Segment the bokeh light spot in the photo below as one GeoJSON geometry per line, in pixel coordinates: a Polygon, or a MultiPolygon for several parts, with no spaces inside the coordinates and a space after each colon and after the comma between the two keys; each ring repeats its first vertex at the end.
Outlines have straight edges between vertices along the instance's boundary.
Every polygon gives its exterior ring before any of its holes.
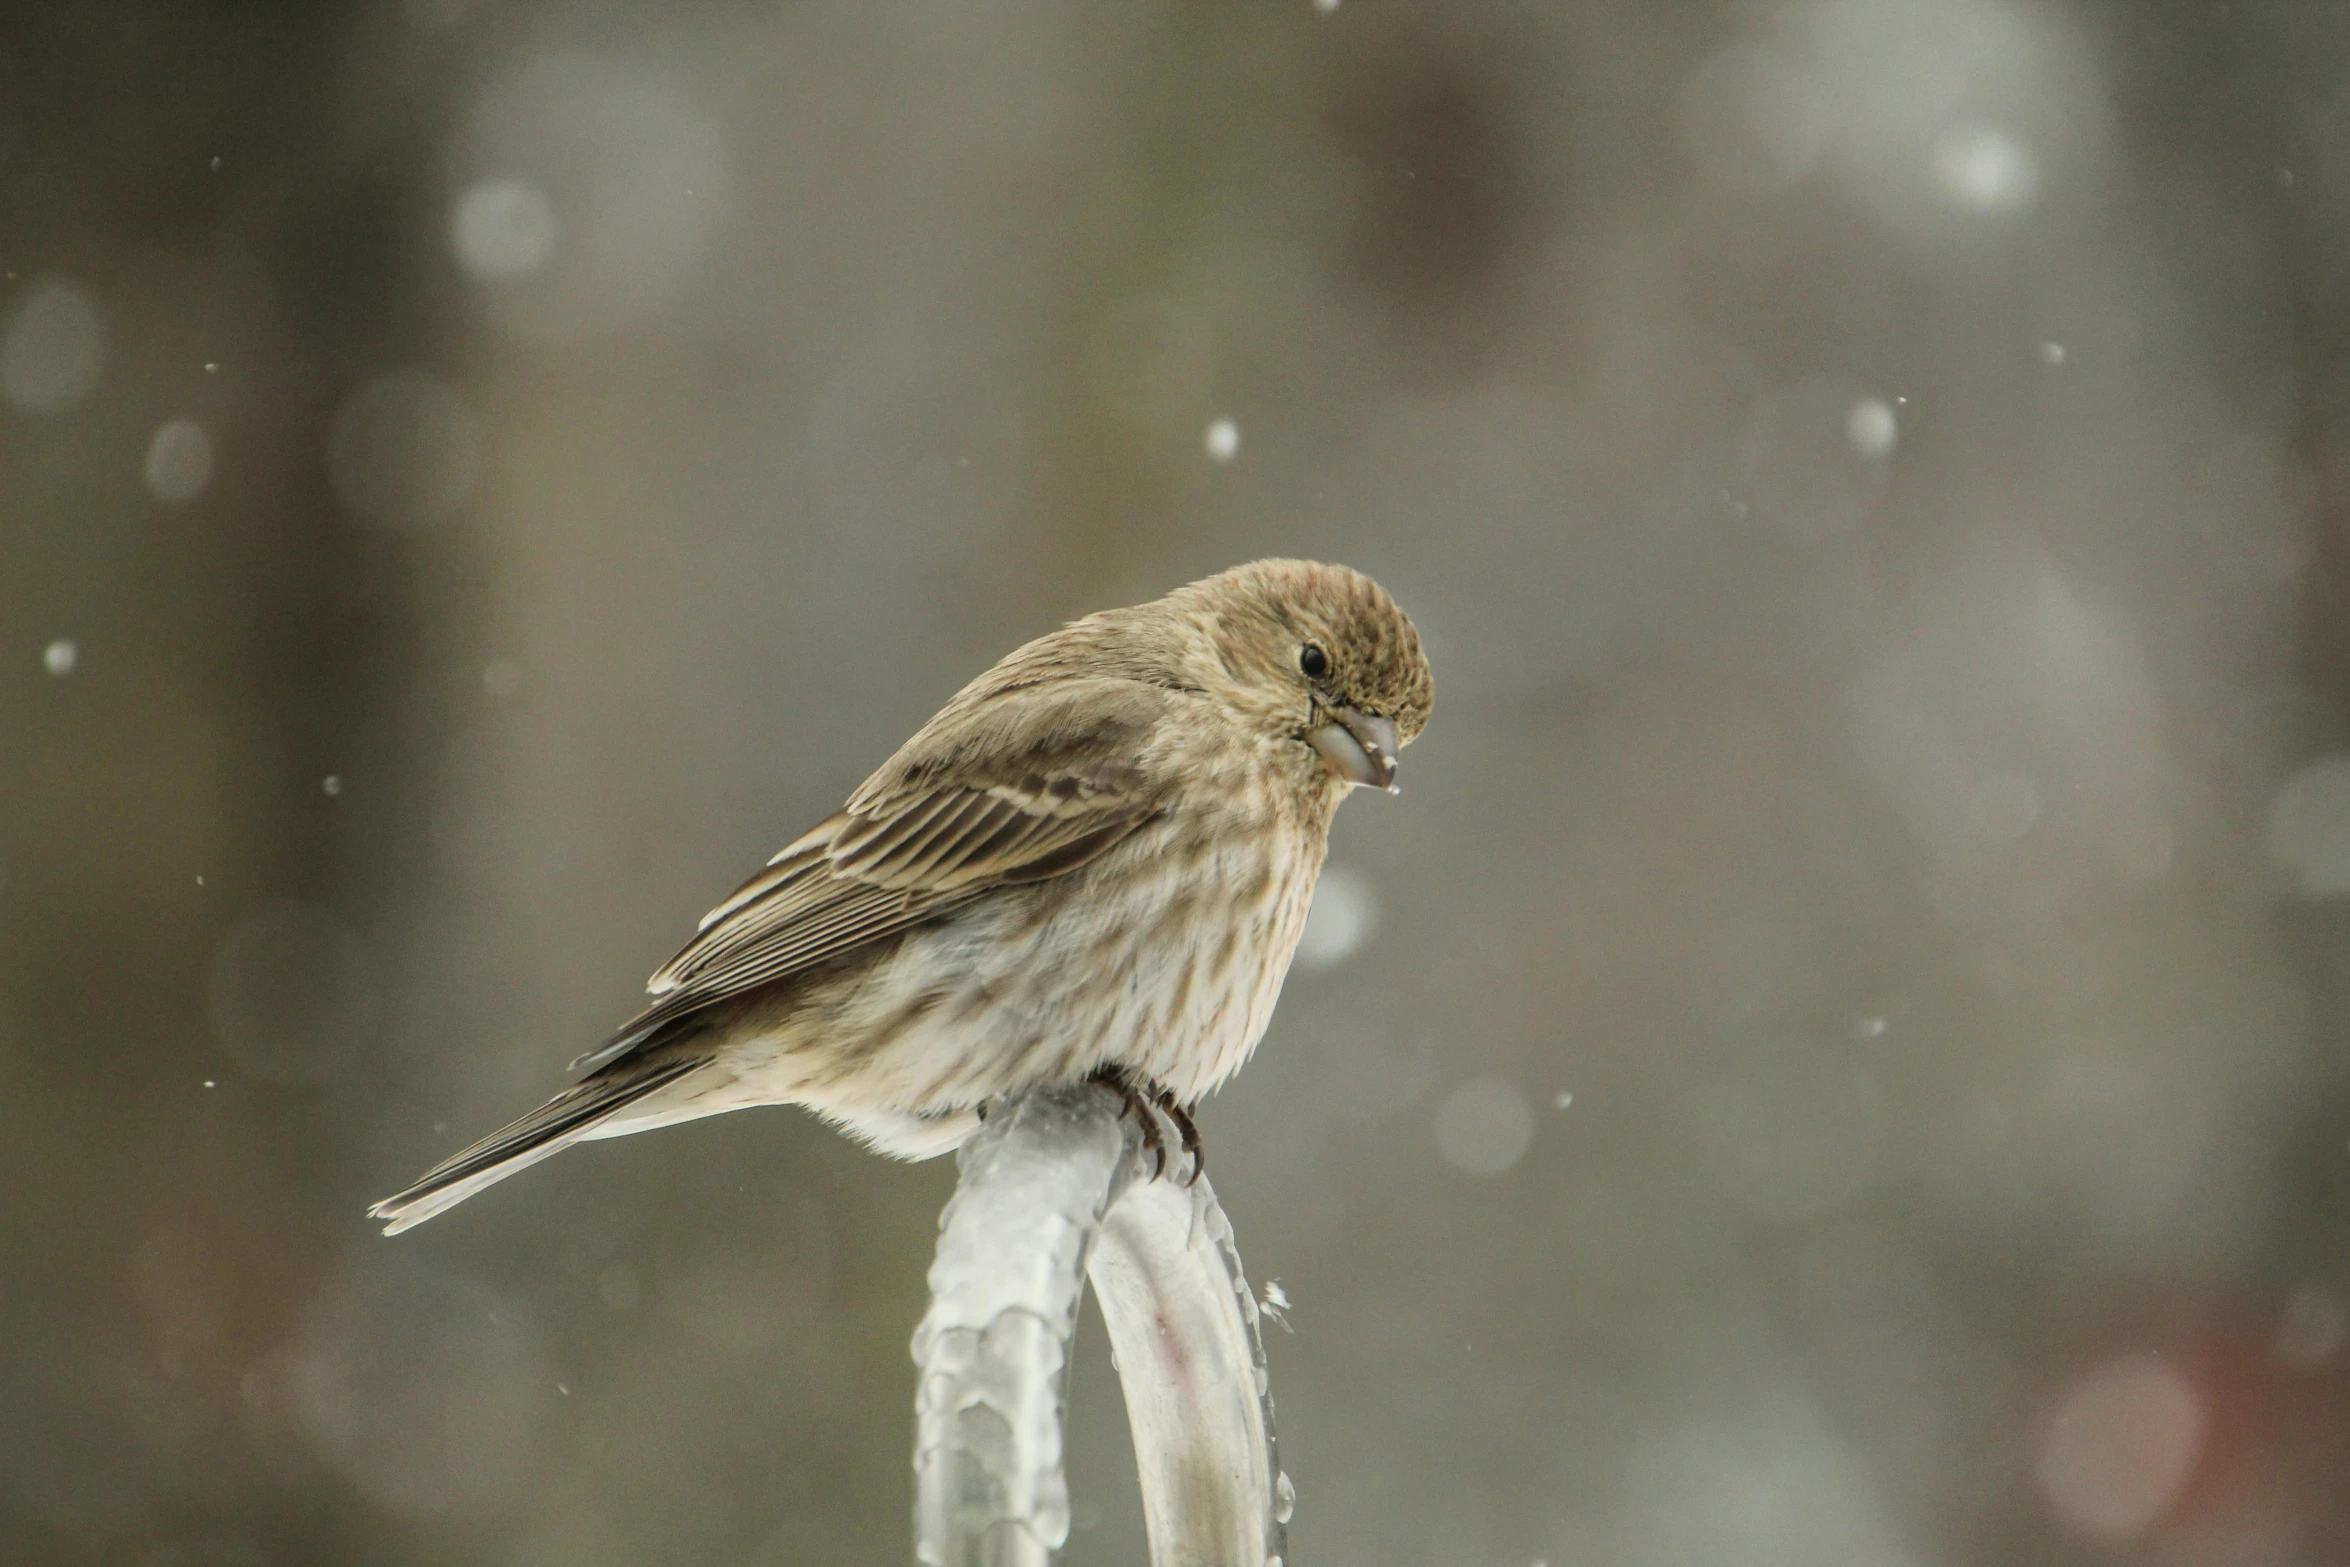
{"type": "Polygon", "coordinates": [[[1779,388],[1757,403],[1739,444],[1738,468],[1752,517],[1763,526],[1811,546],[1853,536],[1865,524],[1885,486],[1888,469],[1882,459],[1891,449],[1894,436],[1892,409],[1876,399],[1855,399],[1849,390],[1824,381],[1803,381],[1779,388]]]}
{"type": "Polygon", "coordinates": [[[402,370],[373,379],[353,393],[336,415],[329,437],[329,474],[342,501],[364,518],[387,527],[405,529],[447,521],[461,507],[476,481],[481,457],[477,422],[469,402],[453,387],[424,371],[402,370]]]}
{"type": "Polygon", "coordinates": [[[1880,398],[1866,398],[1855,403],[1847,415],[1845,431],[1855,450],[1866,458],[1883,458],[1892,452],[1898,438],[1898,423],[1893,408],[1880,398]]]}
{"type": "Polygon", "coordinates": [[[2042,1434],[2035,1462],[2035,1475],[2048,1504],[2067,1524],[2100,1541],[2120,1542],[2144,1533],[2176,1499],[2191,1476],[2201,1449],[2206,1418],[2202,1400],[2184,1373],[2150,1354],[2125,1354],[2088,1369],[2062,1394],[2042,1434]]]}
{"type": "Polygon", "coordinates": [[[1326,866],[1318,882],[1296,950],[1295,961],[1309,970],[1332,967],[1353,955],[1375,932],[1380,918],[1377,891],[1367,877],[1347,867],[1326,866]]]}
{"type": "Polygon", "coordinates": [[[1952,131],[1936,141],[1932,163],[1938,184],[1947,198],[1964,208],[1986,214],[2017,212],[2030,204],[2038,190],[2038,163],[2024,143],[1998,127],[1976,126],[1952,131]]]}
{"type": "Polygon", "coordinates": [[[25,291],[0,338],[0,396],[27,412],[57,412],[79,403],[95,388],[104,367],[108,336],[104,317],[94,297],[81,285],[61,278],[37,282],[25,291]]]}
{"type": "Polygon", "coordinates": [[[212,441],[201,425],[189,418],[175,418],[160,426],[151,441],[143,465],[143,478],[151,496],[168,504],[183,504],[202,492],[212,475],[214,460],[212,441]]]}
{"type": "Polygon", "coordinates": [[[2305,895],[2328,898],[2350,893],[2350,755],[2335,754],[2313,762],[2292,776],[2277,795],[2271,807],[2263,840],[2268,859],[2305,895]]]}
{"type": "Polygon", "coordinates": [[[1831,118],[1826,97],[1818,81],[1794,63],[1761,48],[1740,44],[1714,57],[1693,76],[1678,99],[1676,119],[1685,145],[1702,172],[1718,186],[1742,194],[1756,197],[1774,195],[1801,180],[1818,162],[1830,135],[1831,118]]]}
{"type": "Polygon", "coordinates": [[[1499,1176],[1515,1166],[1529,1149],[1535,1129],[1534,1113],[1521,1092],[1511,1085],[1493,1078],[1472,1080],[1451,1094],[1438,1111],[1434,1128],[1438,1148],[1446,1163],[1466,1174],[1488,1177],[1499,1176]]]}
{"type": "Polygon", "coordinates": [[[468,274],[483,282],[500,282],[526,276],[546,265],[556,240],[556,220],[552,203],[540,188],[519,179],[489,178],[476,183],[459,195],[451,219],[451,243],[458,262],[468,274]]]}
{"type": "Polygon", "coordinates": [[[2294,1288],[2286,1299],[2275,1334],[2275,1348],[2279,1361],[2290,1369],[2306,1373],[2317,1370],[2336,1359],[2350,1340],[2350,1305],[2340,1293],[2321,1284],[2309,1283],[2294,1288]]]}
{"type": "Polygon", "coordinates": [[[729,185],[725,141],[708,112],[684,84],[634,62],[558,50],[531,60],[483,93],[453,154],[459,192],[452,204],[450,238],[461,266],[487,290],[484,302],[503,326],[530,340],[567,341],[623,331],[670,305],[699,273],[729,185]]]}

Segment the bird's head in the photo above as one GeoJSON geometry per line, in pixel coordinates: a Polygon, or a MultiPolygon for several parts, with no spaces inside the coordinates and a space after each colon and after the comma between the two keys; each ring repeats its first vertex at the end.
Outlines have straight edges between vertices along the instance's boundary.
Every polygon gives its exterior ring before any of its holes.
{"type": "Polygon", "coordinates": [[[1393,790],[1397,753],[1423,730],[1432,704],[1432,676],[1412,621],[1377,582],[1347,567],[1299,560],[1269,559],[1242,565],[1178,590],[1164,602],[1199,633],[1193,639],[1195,676],[1268,734],[1300,741],[1317,751],[1331,772],[1346,783],[1393,790]]]}

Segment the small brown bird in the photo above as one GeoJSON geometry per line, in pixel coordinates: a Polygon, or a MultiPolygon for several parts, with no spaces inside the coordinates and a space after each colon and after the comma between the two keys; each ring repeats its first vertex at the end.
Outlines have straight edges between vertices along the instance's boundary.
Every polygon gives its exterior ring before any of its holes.
{"type": "Polygon", "coordinates": [[[1353,786],[1393,789],[1397,752],[1419,734],[1430,711],[1432,680],[1413,624],[1380,586],[1347,567],[1278,559],[1240,566],[1146,604],[1094,614],[1019,648],[962,691],[827,820],[789,845],[702,921],[699,934],[648,983],[655,1000],[607,1043],[573,1063],[585,1079],[369,1210],[396,1234],[569,1145],[757,1104],[800,1103],[897,1157],[927,1158],[960,1145],[993,1098],[1098,1077],[1167,1111],[1196,1155],[1186,1108],[1231,1077],[1264,1035],[1306,915],[1337,806],[1353,786]]]}

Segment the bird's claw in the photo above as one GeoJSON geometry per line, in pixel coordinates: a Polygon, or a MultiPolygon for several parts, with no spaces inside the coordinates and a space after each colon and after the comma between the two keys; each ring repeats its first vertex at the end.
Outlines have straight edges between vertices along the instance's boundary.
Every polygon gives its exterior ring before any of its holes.
{"type": "Polygon", "coordinates": [[[1197,1127],[1188,1113],[1169,1090],[1161,1086],[1154,1089],[1152,1103],[1167,1116],[1178,1132],[1181,1151],[1191,1157],[1191,1166],[1181,1182],[1186,1189],[1193,1187],[1204,1172],[1204,1155],[1197,1127]]]}
{"type": "Polygon", "coordinates": [[[1158,1121],[1162,1112],[1177,1131],[1181,1153],[1191,1156],[1191,1167],[1181,1180],[1187,1189],[1196,1183],[1205,1167],[1197,1126],[1170,1091],[1157,1084],[1141,1087],[1124,1068],[1107,1065],[1093,1074],[1093,1079],[1118,1093],[1122,1102],[1121,1115],[1132,1112],[1138,1125],[1143,1148],[1152,1159],[1151,1180],[1163,1178],[1167,1163],[1166,1139],[1158,1121]]]}

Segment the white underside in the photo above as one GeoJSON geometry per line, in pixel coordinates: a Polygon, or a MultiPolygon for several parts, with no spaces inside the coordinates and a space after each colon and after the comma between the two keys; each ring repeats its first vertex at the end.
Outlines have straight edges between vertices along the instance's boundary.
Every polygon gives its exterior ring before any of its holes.
{"type": "Polygon", "coordinates": [[[1146,853],[1101,870],[1117,879],[1113,896],[1067,897],[1052,918],[1030,925],[1013,904],[989,902],[914,933],[829,1010],[815,1038],[805,1009],[787,1013],[770,1029],[739,1023],[711,1063],[580,1134],[592,1138],[617,1136],[758,1104],[803,1104],[884,1153],[917,1160],[952,1151],[978,1127],[978,1104],[1046,1083],[1074,1081],[1113,1061],[1193,1103],[1243,1065],[1269,1024],[1319,870],[1320,845],[1269,868],[1260,858],[1280,835],[1244,835],[1227,848],[1178,872],[1146,853]],[[1202,920],[1200,902],[1251,885],[1267,890],[1232,920],[1202,920]]]}

